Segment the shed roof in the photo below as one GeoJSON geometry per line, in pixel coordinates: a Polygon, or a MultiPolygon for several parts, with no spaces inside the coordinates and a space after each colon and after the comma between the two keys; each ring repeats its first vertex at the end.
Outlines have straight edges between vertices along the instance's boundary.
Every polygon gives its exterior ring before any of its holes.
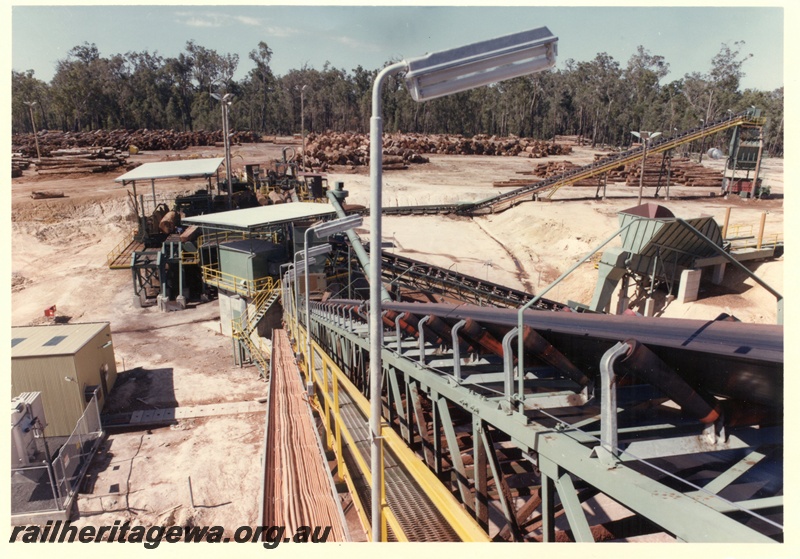
{"type": "Polygon", "coordinates": [[[160,179],[181,177],[194,178],[201,177],[206,178],[215,174],[225,158],[221,158],[214,158],[146,163],[116,178],[115,182],[125,183],[140,180],[160,179]]]}
{"type": "Polygon", "coordinates": [[[296,203],[280,204],[235,210],[199,216],[187,217],[182,220],[183,224],[197,225],[210,228],[229,230],[255,230],[271,225],[275,225],[303,219],[335,215],[335,211],[332,205],[326,203],[294,202],[296,203]]]}
{"type": "Polygon", "coordinates": [[[12,359],[17,358],[43,356],[72,355],[76,353],[97,335],[110,325],[107,321],[100,323],[62,324],[55,325],[12,327],[11,355],[12,359]]]}

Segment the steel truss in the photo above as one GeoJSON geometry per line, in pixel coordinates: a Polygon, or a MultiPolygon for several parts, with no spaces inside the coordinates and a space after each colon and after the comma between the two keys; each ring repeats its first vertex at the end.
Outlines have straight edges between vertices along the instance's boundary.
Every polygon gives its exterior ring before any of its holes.
{"type": "MultiPolygon", "coordinates": [[[[384,419],[457,499],[460,505],[493,539],[521,541],[568,541],[589,542],[618,539],[662,532],[686,542],[775,542],[783,539],[782,425],[742,421],[739,427],[719,421],[708,425],[685,417],[666,401],[670,399],[650,385],[619,382],[601,392],[617,400],[611,407],[594,397],[593,384],[582,385],[545,362],[526,368],[524,380],[515,375],[511,342],[505,339],[503,355],[491,355],[483,347],[453,348],[435,338],[424,324],[432,316],[421,317],[414,337],[400,315],[395,313],[394,328],[384,329],[382,396],[384,419]],[[621,505],[619,514],[604,517],[599,503],[621,505]]],[[[358,302],[311,303],[313,354],[332,370],[339,370],[362,395],[369,394],[369,344],[365,312],[358,302]]],[[[337,407],[327,387],[318,387],[330,433],[335,433],[337,407]]],[[[613,341],[604,341],[600,353],[612,350],[613,341]]],[[[536,317],[566,314],[534,312],[536,317]]],[[[384,311],[384,324],[393,322],[384,311]]],[[[453,507],[444,500],[440,507],[453,507]]],[[[597,338],[585,343],[597,345],[597,338]]]]}

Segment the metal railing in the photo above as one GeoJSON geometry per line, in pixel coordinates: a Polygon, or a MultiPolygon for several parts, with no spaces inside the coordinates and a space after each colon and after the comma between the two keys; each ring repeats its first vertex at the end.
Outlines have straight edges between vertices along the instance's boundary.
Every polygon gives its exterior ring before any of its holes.
{"type": "Polygon", "coordinates": [[[244,278],[223,272],[214,265],[206,265],[201,267],[204,283],[250,298],[255,297],[263,290],[273,290],[275,283],[279,284],[279,281],[269,276],[254,279],[244,278]]]}
{"type": "Polygon", "coordinates": [[[248,233],[240,231],[220,231],[203,234],[197,238],[197,246],[200,247],[234,241],[250,239],[264,239],[276,242],[275,235],[276,233],[272,231],[267,231],[248,233]]]}
{"type": "Polygon", "coordinates": [[[135,240],[136,234],[136,229],[126,234],[124,238],[107,254],[107,265],[111,268],[125,268],[130,267],[130,262],[124,265],[114,264],[127,250],[135,240]]]}

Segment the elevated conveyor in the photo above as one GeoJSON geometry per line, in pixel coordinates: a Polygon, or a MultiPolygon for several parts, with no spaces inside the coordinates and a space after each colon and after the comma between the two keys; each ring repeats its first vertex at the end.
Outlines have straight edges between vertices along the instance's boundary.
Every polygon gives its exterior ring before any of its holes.
{"type": "MultiPolygon", "coordinates": [[[[399,437],[460,504],[439,504],[439,512],[465,511],[493,539],[524,541],[578,541],[623,540],[657,533],[686,542],[771,542],[783,540],[783,327],[770,325],[534,311],[524,313],[524,332],[515,331],[518,311],[446,304],[384,303],[382,411],[391,437],[399,437]],[[518,335],[524,336],[524,375],[519,375],[513,340],[518,335]],[[611,513],[604,508],[612,501],[622,506],[611,513]],[[631,351],[618,353],[627,342],[631,351]]],[[[315,358],[323,369],[341,371],[345,378],[320,375],[314,380],[325,396],[327,418],[342,413],[342,401],[327,397],[346,382],[361,395],[368,394],[369,345],[362,303],[336,300],[312,304],[311,328],[315,358]]]]}
{"type": "MultiPolygon", "coordinates": [[[[456,213],[470,215],[478,215],[501,212],[522,202],[532,200],[536,197],[551,198],[559,188],[584,180],[602,175],[620,166],[640,161],[644,154],[644,147],[637,147],[539,182],[474,203],[460,206],[456,213]]],[[[651,154],[661,153],[737,126],[763,126],[765,119],[744,113],[719,120],[701,128],[696,128],[670,138],[661,137],[650,143],[647,152],[651,154]]]]}

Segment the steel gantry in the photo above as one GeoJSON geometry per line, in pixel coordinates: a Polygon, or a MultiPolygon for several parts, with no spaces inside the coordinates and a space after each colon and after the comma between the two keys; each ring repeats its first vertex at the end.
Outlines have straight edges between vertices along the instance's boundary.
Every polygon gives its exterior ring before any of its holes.
{"type": "MultiPolygon", "coordinates": [[[[448,305],[384,303],[381,393],[385,438],[386,508],[390,538],[429,541],[492,539],[523,541],[594,541],[620,539],[660,532],[686,542],[774,542],[783,538],[782,423],[782,326],[592,315],[564,312],[528,311],[521,334],[516,327],[516,310],[448,305]],[[526,370],[518,374],[513,339],[522,334],[526,370]]],[[[330,441],[353,492],[362,495],[359,505],[363,520],[369,518],[369,499],[363,497],[370,478],[366,463],[369,368],[368,314],[362,301],[335,300],[311,305],[313,380],[330,441]]],[[[297,342],[306,335],[303,324],[294,325],[297,342]]]]}

